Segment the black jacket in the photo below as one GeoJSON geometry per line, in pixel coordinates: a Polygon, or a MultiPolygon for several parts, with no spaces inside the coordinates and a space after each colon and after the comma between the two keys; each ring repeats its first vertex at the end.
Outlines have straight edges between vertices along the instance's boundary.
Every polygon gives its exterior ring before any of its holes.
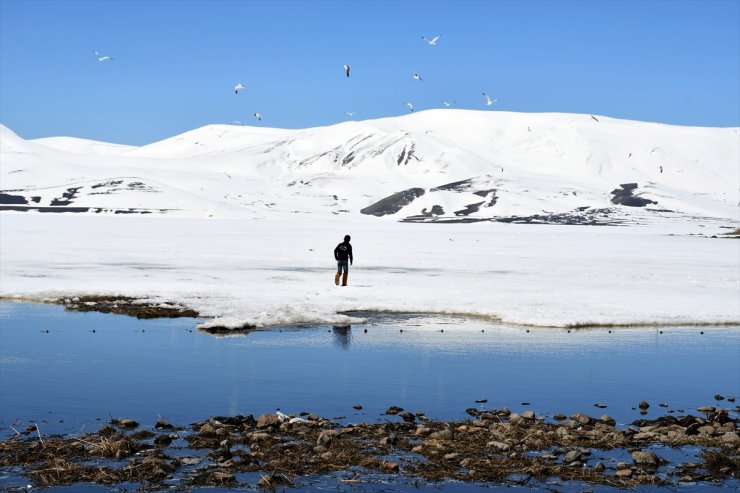
{"type": "Polygon", "coordinates": [[[353,261],[352,247],[349,242],[343,242],[336,246],[334,251],[334,255],[336,260],[343,260],[345,261],[349,259],[350,263],[354,262],[353,261]]]}

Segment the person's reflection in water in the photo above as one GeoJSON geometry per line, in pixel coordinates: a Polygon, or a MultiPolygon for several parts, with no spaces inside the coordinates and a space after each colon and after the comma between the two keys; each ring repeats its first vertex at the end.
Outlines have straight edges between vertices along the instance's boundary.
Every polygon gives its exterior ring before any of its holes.
{"type": "Polygon", "coordinates": [[[346,350],[349,348],[351,340],[351,325],[344,325],[340,326],[336,325],[332,328],[334,338],[334,342],[341,348],[346,350]]]}

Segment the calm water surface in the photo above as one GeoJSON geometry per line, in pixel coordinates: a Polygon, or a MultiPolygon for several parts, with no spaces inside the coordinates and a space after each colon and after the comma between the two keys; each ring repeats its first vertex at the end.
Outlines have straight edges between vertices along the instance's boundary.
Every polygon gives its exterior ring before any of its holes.
{"type": "Polygon", "coordinates": [[[438,419],[466,419],[465,408],[508,407],[516,411],[531,409],[543,414],[584,412],[596,416],[607,413],[623,424],[640,418],[636,405],[644,399],[651,403],[648,417],[681,410],[695,413],[696,406],[714,404],[714,394],[740,397],[740,327],[601,329],[577,330],[508,328],[470,319],[416,315],[377,316],[368,324],[344,328],[325,326],[260,330],[246,335],[218,337],[196,330],[194,319],[138,320],[127,316],[68,312],[57,306],[0,301],[0,434],[12,434],[11,426],[38,422],[43,433],[94,431],[109,417],[129,417],[151,426],[159,416],[178,424],[187,424],[213,415],[260,414],[278,409],[286,413],[313,412],[326,417],[346,417],[347,421],[378,421],[391,404],[438,419]],[[607,404],[606,410],[594,407],[595,403],[607,404]],[[364,406],[360,412],[353,409],[355,403],[364,406]]]}

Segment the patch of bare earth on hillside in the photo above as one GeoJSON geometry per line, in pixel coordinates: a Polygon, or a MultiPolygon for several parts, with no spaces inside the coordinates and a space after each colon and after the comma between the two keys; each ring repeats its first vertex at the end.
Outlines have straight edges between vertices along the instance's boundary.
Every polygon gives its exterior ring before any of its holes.
{"type": "Polygon", "coordinates": [[[704,481],[719,483],[740,479],[740,441],[736,421],[723,410],[705,409],[705,417],[666,415],[653,420],[639,420],[620,430],[609,416],[594,418],[584,414],[557,417],[550,423],[530,410],[519,414],[503,409],[467,409],[470,419],[459,421],[431,421],[422,413],[412,413],[392,405],[386,412],[383,423],[342,424],[302,412],[303,417],[272,414],[254,416],[218,416],[180,428],[161,420],[146,428],[129,419],[113,419],[96,432],[77,436],[43,437],[34,425],[0,443],[0,472],[21,471],[34,486],[49,487],[85,482],[102,484],[141,483],[149,490],[165,484],[169,487],[215,486],[249,487],[240,477],[253,477],[258,487],[298,486],[302,477],[322,475],[328,483],[373,483],[407,479],[431,481],[451,480],[488,484],[523,485],[554,481],[569,481],[629,489],[646,484],[667,486],[704,481]],[[663,457],[669,449],[680,450],[694,449],[696,459],[670,463],[663,457]],[[594,458],[608,450],[607,457],[621,456],[623,460],[594,458]]]}

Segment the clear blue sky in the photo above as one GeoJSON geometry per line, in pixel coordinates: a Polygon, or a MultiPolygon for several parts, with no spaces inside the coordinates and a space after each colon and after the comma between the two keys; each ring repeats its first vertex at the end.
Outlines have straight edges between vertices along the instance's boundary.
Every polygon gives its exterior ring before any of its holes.
{"type": "Polygon", "coordinates": [[[333,124],[347,119],[346,111],[356,111],[355,120],[405,114],[408,100],[419,110],[442,107],[442,101],[456,101],[455,107],[496,111],[591,113],[629,119],[698,126],[740,126],[740,0],[708,1],[410,1],[404,2],[88,1],[0,0],[0,122],[25,138],[66,135],[136,145],[152,142],[207,124],[239,122],[293,128],[333,124]],[[420,37],[443,34],[437,46],[428,46],[420,37]],[[94,49],[115,59],[101,64],[92,53],[94,49]],[[500,101],[486,109],[482,90],[500,101]],[[241,81],[247,88],[236,96],[232,88],[241,81]],[[353,66],[349,80],[342,71],[344,62],[353,66]],[[252,119],[255,112],[263,114],[262,123],[252,119]],[[415,71],[425,79],[421,82],[411,79],[415,71]]]}

